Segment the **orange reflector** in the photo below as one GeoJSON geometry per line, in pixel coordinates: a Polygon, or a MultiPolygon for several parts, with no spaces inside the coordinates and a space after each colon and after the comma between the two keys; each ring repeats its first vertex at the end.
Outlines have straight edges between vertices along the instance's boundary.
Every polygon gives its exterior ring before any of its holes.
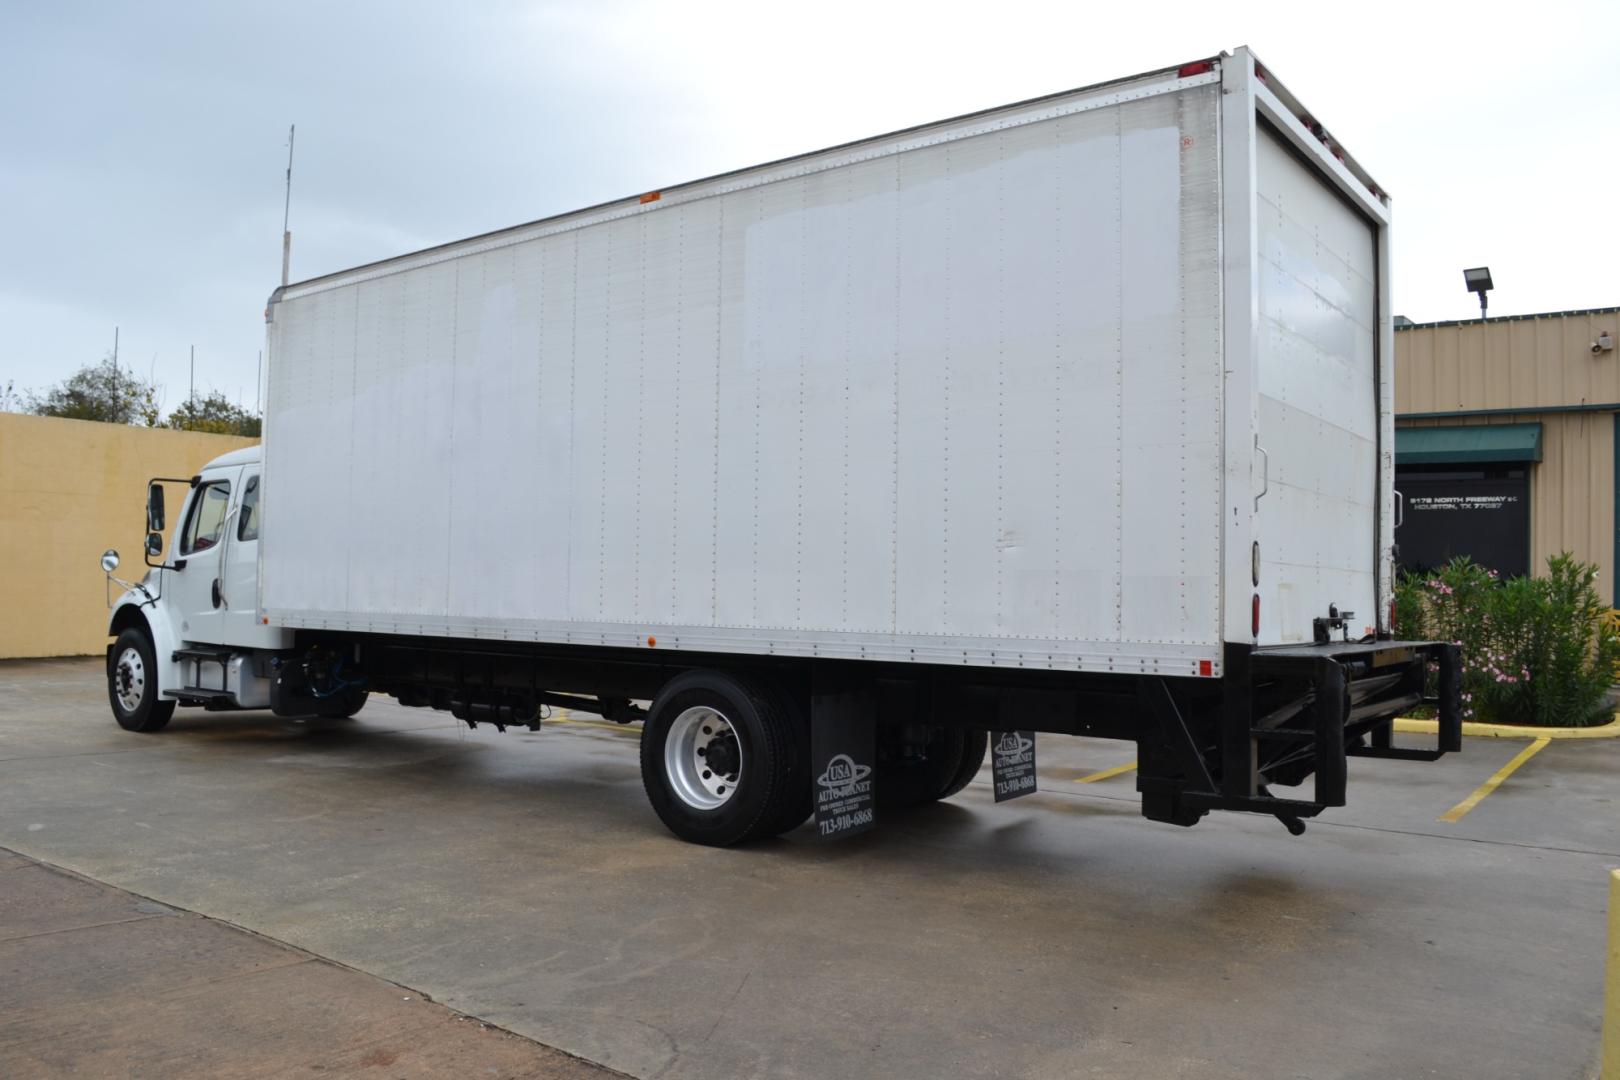
{"type": "Polygon", "coordinates": [[[1199,661],[1199,676],[1208,677],[1212,676],[1213,670],[1212,661],[1206,659],[1199,661]]]}
{"type": "Polygon", "coordinates": [[[651,192],[640,196],[640,204],[647,204],[661,200],[661,192],[651,192]]]}
{"type": "Polygon", "coordinates": [[[648,647],[656,647],[656,638],[653,636],[649,636],[646,640],[648,647]]]}
{"type": "Polygon", "coordinates": [[[262,617],[262,625],[268,625],[268,617],[262,617]]]}

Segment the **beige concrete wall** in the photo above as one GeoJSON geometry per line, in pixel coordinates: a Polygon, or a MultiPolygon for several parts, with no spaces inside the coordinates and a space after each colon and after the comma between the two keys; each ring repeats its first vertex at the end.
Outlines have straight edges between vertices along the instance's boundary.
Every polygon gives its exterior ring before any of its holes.
{"type": "MultiPolygon", "coordinates": [[[[152,476],[192,476],[212,457],[255,443],[254,439],[0,413],[0,567],[4,567],[5,599],[0,625],[0,658],[98,654],[106,649],[107,593],[98,558],[109,546],[118,549],[123,559],[118,575],[137,581],[145,572],[142,553],[146,482],[152,476]]],[[[171,531],[180,506],[170,505],[171,531]]]]}
{"type": "Polygon", "coordinates": [[[1569,550],[1579,559],[1600,566],[1599,592],[1607,597],[1615,595],[1614,413],[1603,412],[1581,413],[1525,413],[1402,421],[1400,427],[1422,427],[1539,422],[1543,425],[1543,461],[1530,466],[1531,564],[1536,573],[1544,572],[1547,557],[1569,550]]]}

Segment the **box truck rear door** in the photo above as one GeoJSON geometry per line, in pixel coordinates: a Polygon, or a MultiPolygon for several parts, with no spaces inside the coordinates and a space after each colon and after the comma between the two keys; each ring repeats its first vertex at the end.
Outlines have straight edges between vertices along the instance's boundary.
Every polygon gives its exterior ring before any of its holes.
{"type": "Polygon", "coordinates": [[[1263,124],[1258,137],[1258,235],[1260,250],[1258,361],[1259,415],[1257,470],[1264,470],[1266,493],[1258,502],[1257,536],[1261,552],[1261,644],[1310,642],[1313,618],[1327,615],[1330,603],[1356,614],[1348,628],[1353,639],[1376,626],[1377,515],[1377,257],[1375,228],[1263,124]]]}

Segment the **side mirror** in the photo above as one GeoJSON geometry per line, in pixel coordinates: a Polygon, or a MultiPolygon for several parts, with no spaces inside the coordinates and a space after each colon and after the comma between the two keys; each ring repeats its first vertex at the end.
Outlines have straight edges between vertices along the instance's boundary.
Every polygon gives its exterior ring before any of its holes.
{"type": "Polygon", "coordinates": [[[102,568],[105,573],[110,574],[117,569],[120,563],[120,558],[118,552],[114,549],[109,549],[101,556],[100,563],[102,568]]]}
{"type": "MultiPolygon", "coordinates": [[[[149,532],[146,541],[146,554],[151,557],[161,557],[163,549],[163,538],[160,532],[149,532]]],[[[117,553],[111,553],[116,566],[117,553]]]]}
{"type": "Polygon", "coordinates": [[[149,485],[149,490],[147,504],[147,515],[148,531],[160,533],[165,529],[165,514],[164,491],[161,485],[154,483],[149,485]]]}

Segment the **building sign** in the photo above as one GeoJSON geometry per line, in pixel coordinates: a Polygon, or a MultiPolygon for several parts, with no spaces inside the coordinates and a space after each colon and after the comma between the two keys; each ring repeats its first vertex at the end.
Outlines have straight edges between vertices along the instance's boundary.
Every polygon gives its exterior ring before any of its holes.
{"type": "Polygon", "coordinates": [[[1396,486],[1404,502],[1404,516],[1395,532],[1399,565],[1416,573],[1432,570],[1462,555],[1506,577],[1530,572],[1530,519],[1528,473],[1524,468],[1485,468],[1479,469],[1398,469],[1396,486]]]}

